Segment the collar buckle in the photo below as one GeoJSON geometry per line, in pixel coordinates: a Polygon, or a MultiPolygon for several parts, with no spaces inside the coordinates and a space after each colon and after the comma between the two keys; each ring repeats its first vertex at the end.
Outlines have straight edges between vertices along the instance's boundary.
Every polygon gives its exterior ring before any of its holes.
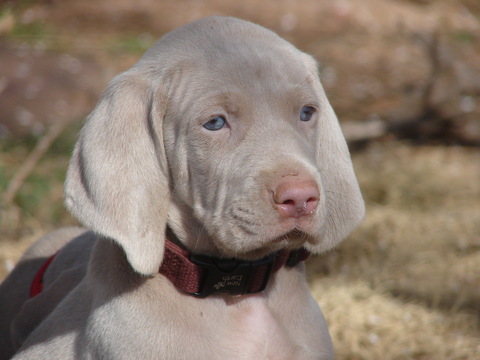
{"type": "Polygon", "coordinates": [[[267,285],[274,267],[275,259],[275,255],[271,254],[259,260],[253,261],[245,261],[234,259],[216,259],[211,257],[199,255],[192,255],[189,260],[205,270],[200,283],[200,290],[192,295],[200,298],[204,298],[212,294],[216,294],[220,293],[232,295],[240,295],[251,294],[263,291],[267,285]]]}

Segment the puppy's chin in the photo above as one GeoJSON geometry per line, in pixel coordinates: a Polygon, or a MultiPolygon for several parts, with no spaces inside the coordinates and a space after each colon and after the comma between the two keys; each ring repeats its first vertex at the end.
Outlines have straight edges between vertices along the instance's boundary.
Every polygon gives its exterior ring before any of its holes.
{"type": "Polygon", "coordinates": [[[262,241],[258,241],[259,246],[255,247],[239,249],[227,249],[223,248],[222,251],[224,257],[232,257],[250,261],[260,259],[268,255],[281,250],[294,250],[300,248],[306,244],[315,244],[319,241],[314,237],[296,228],[276,237],[262,241]]]}
{"type": "Polygon", "coordinates": [[[291,247],[298,248],[297,244],[310,243],[316,243],[315,238],[309,234],[297,228],[295,228],[282,235],[278,236],[270,241],[270,243],[281,243],[286,249],[290,249],[291,247]]]}

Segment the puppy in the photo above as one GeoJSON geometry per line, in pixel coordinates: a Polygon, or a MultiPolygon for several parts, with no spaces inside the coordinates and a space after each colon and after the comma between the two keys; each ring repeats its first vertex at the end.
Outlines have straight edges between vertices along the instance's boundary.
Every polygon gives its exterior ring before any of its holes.
{"type": "Polygon", "coordinates": [[[364,216],[364,206],[343,135],[335,115],[320,84],[315,61],[272,32],[260,26],[234,18],[210,17],[191,23],[164,36],[130,69],[114,79],[85,123],[70,163],[65,186],[65,204],[86,228],[61,229],[39,240],[25,255],[0,288],[0,358],[29,359],[333,359],[332,344],[323,315],[307,288],[303,263],[309,254],[325,252],[346,237],[364,216]]]}

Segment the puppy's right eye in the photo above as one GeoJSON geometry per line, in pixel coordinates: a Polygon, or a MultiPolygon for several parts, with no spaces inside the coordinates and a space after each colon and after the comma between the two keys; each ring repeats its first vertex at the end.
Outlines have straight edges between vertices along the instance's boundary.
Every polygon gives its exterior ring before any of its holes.
{"type": "Polygon", "coordinates": [[[204,128],[210,131],[215,131],[219,130],[223,128],[227,125],[226,119],[222,116],[216,116],[210,120],[203,125],[204,128]]]}

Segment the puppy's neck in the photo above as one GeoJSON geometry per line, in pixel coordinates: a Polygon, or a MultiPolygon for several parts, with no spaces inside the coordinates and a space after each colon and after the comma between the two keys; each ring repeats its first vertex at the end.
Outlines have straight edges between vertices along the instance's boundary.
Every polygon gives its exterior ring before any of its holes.
{"type": "Polygon", "coordinates": [[[308,258],[309,252],[303,248],[291,251],[285,249],[272,253],[256,261],[248,261],[231,258],[216,258],[192,253],[180,245],[173,242],[167,237],[169,233],[174,236],[173,231],[169,230],[165,242],[164,258],[159,272],[167,278],[179,289],[188,294],[203,298],[213,294],[246,295],[258,293],[266,289],[271,277],[284,266],[292,268],[308,258]]]}

